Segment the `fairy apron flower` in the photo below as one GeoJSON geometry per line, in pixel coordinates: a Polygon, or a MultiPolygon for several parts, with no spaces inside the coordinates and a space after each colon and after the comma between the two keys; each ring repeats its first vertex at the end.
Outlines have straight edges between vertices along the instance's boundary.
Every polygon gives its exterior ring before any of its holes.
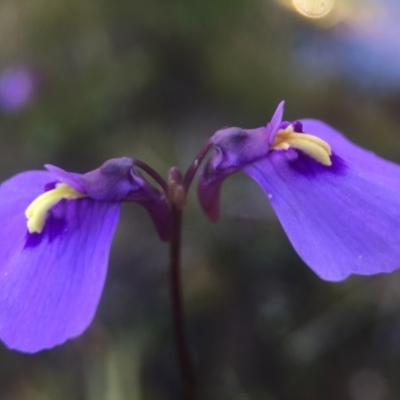
{"type": "Polygon", "coordinates": [[[199,199],[203,209],[211,219],[217,220],[219,215],[219,196],[222,183],[225,178],[238,171],[243,171],[262,187],[297,253],[321,278],[333,281],[341,280],[352,274],[367,275],[392,271],[400,267],[400,167],[375,155],[353,144],[341,134],[321,121],[306,119],[291,123],[282,121],[283,101],[278,107],[270,123],[265,127],[254,129],[228,128],[216,132],[212,138],[214,152],[202,172],[198,189],[199,199]]]}
{"type": "Polygon", "coordinates": [[[170,233],[169,210],[164,195],[147,183],[133,167],[133,160],[128,158],[111,159],[98,169],[82,175],[67,172],[55,166],[47,166],[48,171],[29,171],[18,174],[0,186],[0,236],[2,244],[0,252],[0,337],[9,347],[28,352],[34,352],[46,348],[50,348],[82,333],[90,323],[96,310],[104,283],[112,239],[118,222],[121,202],[134,201],[143,204],[150,213],[161,239],[168,240],[170,233]]]}

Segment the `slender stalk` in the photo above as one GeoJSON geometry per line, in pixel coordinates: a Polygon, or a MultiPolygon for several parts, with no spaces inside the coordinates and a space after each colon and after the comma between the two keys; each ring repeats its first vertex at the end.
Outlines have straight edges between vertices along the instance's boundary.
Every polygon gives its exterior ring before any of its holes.
{"type": "Polygon", "coordinates": [[[160,174],[147,164],[139,160],[135,159],[134,160],[134,165],[140,168],[144,171],[160,185],[164,192],[164,193],[168,193],[168,186],[166,182],[161,176],[160,174]]]}
{"type": "Polygon", "coordinates": [[[172,204],[171,207],[171,212],[173,224],[173,230],[170,245],[170,283],[173,321],[175,337],[178,355],[179,367],[183,382],[183,400],[195,400],[195,382],[194,375],[189,352],[185,336],[184,321],[180,275],[181,232],[182,220],[182,210],[172,204]]]}
{"type": "Polygon", "coordinates": [[[185,193],[187,193],[194,177],[201,163],[212,146],[212,143],[209,139],[203,146],[200,150],[198,154],[192,163],[189,167],[183,179],[183,187],[185,191],[185,193]]]}

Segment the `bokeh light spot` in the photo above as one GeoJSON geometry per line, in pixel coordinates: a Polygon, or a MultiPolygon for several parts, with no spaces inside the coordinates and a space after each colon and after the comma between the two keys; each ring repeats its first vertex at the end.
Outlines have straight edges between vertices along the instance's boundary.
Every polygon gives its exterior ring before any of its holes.
{"type": "Polygon", "coordinates": [[[292,0],[293,5],[296,10],[301,14],[309,18],[322,18],[329,14],[332,10],[335,4],[335,0],[292,0]]]}

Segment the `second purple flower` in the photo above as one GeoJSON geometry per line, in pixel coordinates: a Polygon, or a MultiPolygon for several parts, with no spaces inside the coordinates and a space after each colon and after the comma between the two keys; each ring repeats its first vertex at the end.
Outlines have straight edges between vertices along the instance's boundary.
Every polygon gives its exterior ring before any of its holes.
{"type": "Polygon", "coordinates": [[[202,172],[198,190],[199,199],[203,209],[211,219],[217,220],[219,215],[219,196],[222,183],[225,178],[238,171],[243,171],[262,187],[295,249],[302,259],[323,279],[334,281],[342,280],[351,274],[367,275],[392,271],[400,267],[400,167],[375,155],[353,144],[333,128],[318,120],[306,119],[293,122],[282,122],[283,101],[278,107],[271,121],[267,126],[255,129],[228,128],[216,132],[211,139],[214,146],[214,152],[202,172]]]}

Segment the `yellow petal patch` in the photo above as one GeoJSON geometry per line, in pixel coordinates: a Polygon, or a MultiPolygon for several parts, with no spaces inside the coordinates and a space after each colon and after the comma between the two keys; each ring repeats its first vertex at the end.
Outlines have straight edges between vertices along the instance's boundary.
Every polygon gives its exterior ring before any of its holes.
{"type": "Polygon", "coordinates": [[[271,149],[276,150],[285,150],[292,148],[300,150],[317,161],[326,166],[331,166],[332,164],[330,157],[332,153],[329,144],[323,140],[315,136],[304,133],[297,133],[293,131],[293,126],[289,125],[286,129],[278,131],[276,135],[271,149]]]}
{"type": "Polygon", "coordinates": [[[68,200],[81,198],[88,196],[77,191],[64,183],[59,183],[55,188],[44,193],[37,197],[28,207],[25,212],[25,215],[28,220],[27,222],[27,226],[29,233],[41,233],[43,229],[48,211],[62,199],[66,199],[68,200]]]}

